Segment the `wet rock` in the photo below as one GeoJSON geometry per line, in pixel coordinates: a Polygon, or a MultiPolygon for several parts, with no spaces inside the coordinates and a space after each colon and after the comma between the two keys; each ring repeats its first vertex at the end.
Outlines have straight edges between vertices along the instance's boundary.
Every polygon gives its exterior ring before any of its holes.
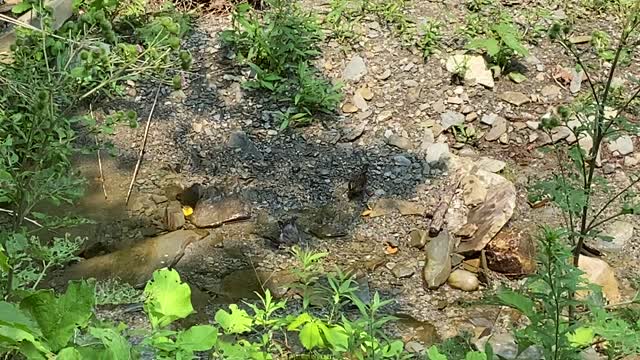
{"type": "Polygon", "coordinates": [[[254,144],[244,131],[236,131],[231,133],[227,142],[228,146],[233,149],[238,149],[245,154],[252,156],[256,158],[261,159],[262,155],[255,144],[254,144]]]}
{"type": "Polygon", "coordinates": [[[628,135],[623,135],[615,140],[609,143],[609,150],[614,153],[622,156],[630,154],[634,151],[634,147],[632,138],[628,135]]]}
{"type": "Polygon", "coordinates": [[[415,269],[415,264],[404,262],[402,263],[396,264],[391,270],[392,273],[395,277],[400,278],[408,278],[412,276],[415,272],[416,268],[415,269]]]}
{"type": "Polygon", "coordinates": [[[452,271],[448,278],[447,282],[451,287],[465,291],[476,291],[479,287],[479,281],[477,277],[474,273],[464,270],[459,269],[452,271]]]}
{"type": "Polygon", "coordinates": [[[134,286],[142,286],[150,279],[153,272],[158,269],[175,265],[184,254],[185,248],[190,244],[206,237],[209,233],[204,230],[179,230],[174,232],[148,239],[138,243],[131,248],[119,250],[106,255],[94,257],[69,266],[61,274],[61,283],[66,283],[71,280],[94,278],[98,280],[112,279],[117,278],[134,286]]]}
{"type": "Polygon", "coordinates": [[[413,229],[410,233],[410,241],[409,245],[412,247],[420,249],[424,248],[427,242],[427,232],[423,230],[417,229],[413,229]]]}
{"type": "Polygon", "coordinates": [[[474,207],[480,205],[485,199],[487,195],[487,189],[484,183],[481,182],[479,178],[473,175],[468,175],[461,180],[461,186],[463,190],[463,197],[465,205],[470,207],[474,207]]]}
{"type": "Polygon", "coordinates": [[[349,208],[331,204],[305,209],[299,212],[298,224],[303,231],[311,234],[318,238],[322,239],[342,237],[347,235],[347,230],[351,225],[357,215],[352,212],[349,208]]]}
{"type": "Polygon", "coordinates": [[[449,147],[447,143],[435,143],[428,145],[426,151],[425,160],[429,166],[434,167],[441,167],[446,164],[450,157],[450,152],[449,147]]]}
{"type": "Polygon", "coordinates": [[[356,81],[360,80],[363,76],[367,74],[367,67],[362,57],[361,58],[358,54],[354,55],[346,66],[342,74],[342,78],[347,81],[356,81]]]}
{"type": "Polygon", "coordinates": [[[530,234],[525,231],[504,230],[499,233],[488,243],[486,251],[487,266],[491,270],[511,276],[531,275],[536,269],[535,250],[535,245],[530,234]]]}
{"type": "Polygon", "coordinates": [[[603,240],[599,240],[597,247],[603,250],[614,251],[619,251],[623,249],[627,243],[633,236],[634,231],[634,227],[631,223],[623,221],[615,221],[608,226],[604,231],[604,235],[611,238],[610,241],[603,240]]]}
{"type": "Polygon", "coordinates": [[[206,190],[196,205],[192,214],[189,219],[196,227],[202,228],[219,226],[227,222],[250,219],[251,215],[250,207],[239,195],[235,194],[227,196],[221,193],[219,190],[211,188],[206,190]]]}
{"type": "Polygon", "coordinates": [[[453,126],[456,126],[464,124],[465,120],[465,116],[463,114],[455,112],[449,111],[442,114],[441,115],[441,124],[443,129],[446,130],[453,126]]]}
{"type": "Polygon", "coordinates": [[[414,147],[412,143],[409,139],[393,134],[387,138],[387,144],[397,147],[404,150],[410,150],[414,147]]]}
{"type": "Polygon", "coordinates": [[[516,106],[520,106],[527,103],[531,101],[531,99],[526,95],[522,93],[518,92],[510,91],[508,91],[501,94],[500,95],[500,99],[509,103],[516,106]]]}
{"type": "Polygon", "coordinates": [[[174,231],[179,229],[183,227],[186,223],[182,209],[181,204],[177,201],[172,201],[166,206],[165,211],[165,226],[168,231],[174,231]]]}
{"type": "MultiPolygon", "coordinates": [[[[584,272],[583,277],[590,283],[601,286],[604,297],[611,303],[614,304],[619,302],[621,298],[618,282],[615,276],[613,269],[604,261],[600,259],[584,256],[580,256],[578,267],[584,272]]],[[[578,293],[578,297],[583,297],[587,294],[583,291],[578,293]]]]}
{"type": "Polygon", "coordinates": [[[505,119],[501,117],[497,117],[491,128],[487,134],[485,135],[485,139],[488,141],[494,141],[498,139],[504,134],[506,133],[508,124],[506,119],[505,119]]]}
{"type": "Polygon", "coordinates": [[[269,272],[257,271],[254,269],[241,269],[233,272],[225,276],[222,280],[220,295],[224,296],[228,300],[235,302],[244,299],[259,299],[258,295],[264,295],[264,290],[269,289],[272,295],[277,298],[283,297],[289,289],[290,285],[295,283],[297,279],[293,274],[286,270],[274,272],[269,272]]]}
{"type": "Polygon", "coordinates": [[[436,289],[446,282],[451,271],[451,259],[450,255],[452,244],[449,235],[446,231],[441,231],[439,235],[434,238],[431,238],[425,249],[427,258],[425,266],[423,270],[423,276],[428,289],[436,289]]]}

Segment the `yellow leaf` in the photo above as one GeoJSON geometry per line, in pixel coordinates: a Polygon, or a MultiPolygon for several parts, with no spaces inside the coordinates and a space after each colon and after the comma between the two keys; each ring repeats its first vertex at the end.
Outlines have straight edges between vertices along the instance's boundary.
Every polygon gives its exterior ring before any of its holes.
{"type": "Polygon", "coordinates": [[[184,206],[182,209],[184,216],[187,217],[193,214],[193,208],[192,208],[189,206],[184,206]]]}
{"type": "Polygon", "coordinates": [[[368,210],[363,211],[361,215],[361,216],[365,217],[370,215],[372,212],[372,210],[370,209],[366,209],[368,210]]]}

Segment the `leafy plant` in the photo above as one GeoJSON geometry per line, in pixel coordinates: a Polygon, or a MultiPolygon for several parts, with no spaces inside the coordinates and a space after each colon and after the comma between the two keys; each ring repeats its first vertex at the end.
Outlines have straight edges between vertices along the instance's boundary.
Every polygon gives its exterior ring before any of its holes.
{"type": "Polygon", "coordinates": [[[487,36],[473,40],[466,46],[471,49],[482,50],[491,58],[492,63],[496,65],[502,70],[506,70],[511,63],[514,56],[523,57],[528,56],[528,50],[522,44],[520,40],[520,35],[516,28],[510,23],[504,22],[491,26],[489,35],[487,36]]]}
{"type": "Polygon", "coordinates": [[[425,59],[432,55],[439,45],[442,37],[441,30],[441,24],[436,21],[427,21],[419,27],[418,34],[417,47],[422,51],[423,57],[425,59]]]}

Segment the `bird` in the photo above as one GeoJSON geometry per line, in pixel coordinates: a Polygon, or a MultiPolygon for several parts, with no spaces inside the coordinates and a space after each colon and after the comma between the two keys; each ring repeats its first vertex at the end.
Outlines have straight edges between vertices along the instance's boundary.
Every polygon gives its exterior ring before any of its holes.
{"type": "Polygon", "coordinates": [[[297,217],[295,216],[285,221],[277,221],[280,228],[280,234],[277,240],[277,244],[287,246],[295,245],[301,243],[301,233],[298,228],[296,223],[297,217]]]}
{"type": "Polygon", "coordinates": [[[182,205],[187,206],[194,208],[200,199],[203,193],[202,185],[198,183],[195,183],[180,193],[176,195],[176,200],[178,200],[182,205]]]}
{"type": "Polygon", "coordinates": [[[362,196],[366,189],[367,181],[368,164],[364,164],[360,170],[352,175],[348,183],[347,196],[349,200],[352,200],[361,196],[362,196]]]}

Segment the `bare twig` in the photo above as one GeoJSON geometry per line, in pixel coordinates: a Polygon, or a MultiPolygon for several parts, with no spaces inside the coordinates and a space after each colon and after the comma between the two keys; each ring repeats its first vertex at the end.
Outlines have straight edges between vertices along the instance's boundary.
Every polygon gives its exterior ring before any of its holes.
{"type": "MultiPolygon", "coordinates": [[[[35,220],[25,217],[23,217],[23,219],[41,228],[44,226],[35,220]]],[[[2,208],[0,208],[0,212],[2,212],[10,214],[16,216],[16,214],[14,211],[2,208]]]]}
{"type": "Polygon", "coordinates": [[[130,198],[131,194],[142,160],[144,152],[146,146],[147,138],[152,116],[154,112],[160,90],[160,85],[158,85],[153,104],[148,117],[143,138],[143,142],[140,150],[139,155],[134,171],[129,188],[127,194],[125,205],[127,205],[130,198]]]}
{"type": "MultiPolygon", "coordinates": [[[[105,200],[108,199],[105,183],[102,164],[101,159],[100,146],[99,141],[97,135],[94,135],[94,139],[96,144],[97,152],[97,159],[99,168],[99,172],[101,184],[102,189],[104,194],[105,200]]],[[[92,119],[94,119],[94,115],[93,113],[92,106],[91,104],[89,105],[90,109],[90,115],[92,119]]]]}

